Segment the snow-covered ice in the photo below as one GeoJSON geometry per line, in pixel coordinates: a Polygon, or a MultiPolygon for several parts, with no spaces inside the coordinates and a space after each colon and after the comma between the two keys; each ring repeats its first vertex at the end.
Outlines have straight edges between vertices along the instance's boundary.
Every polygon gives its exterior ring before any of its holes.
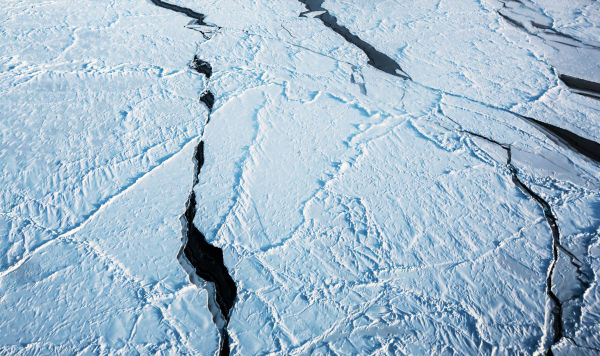
{"type": "Polygon", "coordinates": [[[151,0],[46,2],[8,0],[0,4],[0,232],[0,352],[10,354],[134,353],[225,354],[224,337],[232,354],[543,354],[595,354],[600,352],[600,161],[600,93],[594,92],[600,73],[600,3],[584,0],[571,2],[528,0],[377,2],[317,1],[151,0]],[[191,210],[192,222],[206,242],[222,251],[224,266],[238,289],[233,308],[224,316],[222,286],[202,280],[220,277],[202,270],[216,262],[189,261],[188,220],[191,210]],[[210,69],[193,70],[192,58],[203,61],[210,69]]]}

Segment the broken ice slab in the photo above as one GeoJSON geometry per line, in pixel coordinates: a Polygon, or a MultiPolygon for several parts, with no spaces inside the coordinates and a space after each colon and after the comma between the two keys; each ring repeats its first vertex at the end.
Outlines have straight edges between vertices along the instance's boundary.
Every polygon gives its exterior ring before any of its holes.
{"type": "Polygon", "coordinates": [[[324,14],[327,11],[323,10],[318,10],[320,11],[312,11],[302,12],[300,15],[301,17],[314,18],[324,14]]]}
{"type": "Polygon", "coordinates": [[[204,23],[204,24],[199,23],[197,20],[191,20],[185,27],[199,32],[202,33],[205,39],[209,39],[213,37],[215,33],[217,33],[220,28],[221,27],[216,26],[216,25],[204,23]]]}

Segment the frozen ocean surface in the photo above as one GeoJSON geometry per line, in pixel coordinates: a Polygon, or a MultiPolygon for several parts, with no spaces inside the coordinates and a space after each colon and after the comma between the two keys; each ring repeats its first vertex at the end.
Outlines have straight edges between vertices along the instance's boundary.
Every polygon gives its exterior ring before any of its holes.
{"type": "Polygon", "coordinates": [[[600,3],[591,0],[559,1],[520,0],[444,1],[221,0],[27,1],[5,0],[0,7],[0,354],[317,354],[322,355],[387,354],[600,354],[600,3]]]}

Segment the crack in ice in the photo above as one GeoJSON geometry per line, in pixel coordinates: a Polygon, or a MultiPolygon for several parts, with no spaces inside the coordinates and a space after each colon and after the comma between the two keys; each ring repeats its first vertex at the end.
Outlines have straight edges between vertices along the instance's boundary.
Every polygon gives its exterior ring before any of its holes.
{"type": "Polygon", "coordinates": [[[369,59],[368,64],[375,68],[391,75],[399,77],[408,80],[412,78],[403,70],[397,62],[387,55],[379,51],[373,46],[356,35],[350,32],[348,28],[338,24],[337,18],[330,14],[329,11],[322,7],[324,0],[298,0],[309,10],[300,14],[301,17],[306,17],[305,15],[312,12],[320,12],[315,17],[321,20],[324,25],[343,37],[348,42],[352,44],[364,52],[369,59]]]}
{"type": "MultiPolygon", "coordinates": [[[[223,250],[208,243],[204,235],[193,223],[196,213],[196,197],[194,189],[199,182],[199,175],[204,162],[204,142],[202,139],[196,147],[193,158],[194,170],[192,189],[187,199],[185,213],[181,216],[182,230],[182,245],[177,258],[183,268],[188,274],[192,283],[207,290],[207,303],[215,324],[219,331],[220,339],[218,353],[222,356],[228,356],[230,352],[229,337],[227,330],[231,312],[237,296],[237,287],[223,261],[223,250]]],[[[214,27],[218,27],[204,22],[204,15],[187,8],[167,3],[160,0],[149,0],[155,5],[176,12],[181,13],[195,20],[195,25],[214,27]]],[[[194,70],[208,79],[212,74],[212,65],[195,55],[190,65],[190,69],[194,70]]],[[[209,123],[215,99],[211,91],[205,90],[198,100],[208,108],[208,113],[205,125],[209,123]]],[[[203,34],[206,40],[206,34],[201,30],[203,34]]]]}
{"type": "Polygon", "coordinates": [[[582,279],[584,273],[582,270],[583,263],[571,252],[562,245],[557,219],[552,210],[548,202],[521,181],[519,177],[516,169],[512,163],[512,150],[510,145],[501,143],[485,136],[469,131],[462,131],[468,134],[499,146],[506,151],[507,155],[506,166],[510,173],[513,184],[525,194],[535,201],[540,207],[552,234],[552,261],[546,277],[546,294],[549,298],[551,305],[548,316],[550,319],[546,328],[541,345],[543,352],[547,355],[552,355],[552,347],[560,342],[561,339],[569,337],[565,335],[563,323],[563,304],[569,300],[561,301],[552,288],[556,265],[559,258],[559,251],[561,251],[569,257],[571,265],[575,267],[578,282],[583,286],[583,291],[570,299],[576,299],[582,296],[589,287],[589,283],[582,279]]]}

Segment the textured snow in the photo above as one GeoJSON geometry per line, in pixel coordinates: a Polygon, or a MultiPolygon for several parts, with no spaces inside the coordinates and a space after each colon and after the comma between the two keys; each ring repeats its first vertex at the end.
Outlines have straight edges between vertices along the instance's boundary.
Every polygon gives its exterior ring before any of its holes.
{"type": "Polygon", "coordinates": [[[592,1],[468,1],[372,2],[324,1],[322,6],[354,34],[395,60],[413,80],[391,76],[368,65],[367,55],[322,24],[318,12],[299,17],[306,9],[300,1],[172,1],[206,15],[206,22],[220,27],[195,26],[187,17],[140,0],[57,2],[7,1],[0,4],[0,163],[0,232],[0,353],[157,353],[214,354],[218,347],[218,332],[207,306],[207,291],[192,284],[176,257],[182,243],[180,218],[193,182],[193,152],[200,139],[204,142],[204,162],[194,190],[197,204],[194,223],[212,245],[219,247],[239,292],[228,324],[232,354],[531,354],[552,349],[555,354],[594,354],[600,351],[600,166],[518,115],[526,115],[600,143],[600,100],[577,94],[557,78],[560,73],[600,82],[599,47],[600,4],[592,1]],[[513,167],[520,181],[550,206],[561,235],[557,261],[553,261],[553,237],[542,206],[514,182],[513,167]],[[555,344],[547,279],[562,305],[562,338],[555,344]],[[194,54],[213,66],[210,82],[187,67],[194,54]],[[208,124],[204,126],[209,110],[197,99],[206,88],[217,98],[208,124]]]}
{"type": "Polygon", "coordinates": [[[206,292],[192,287],[176,259],[181,243],[180,217],[191,184],[192,166],[191,155],[201,133],[206,109],[195,100],[203,86],[201,80],[186,68],[195,47],[194,40],[202,36],[184,28],[186,18],[166,18],[160,10],[140,1],[116,2],[67,2],[6,1],[2,3],[1,60],[1,172],[0,259],[0,315],[0,353],[14,353],[137,352],[148,353],[167,350],[194,353],[209,353],[217,347],[217,334],[206,306],[206,292]]]}

